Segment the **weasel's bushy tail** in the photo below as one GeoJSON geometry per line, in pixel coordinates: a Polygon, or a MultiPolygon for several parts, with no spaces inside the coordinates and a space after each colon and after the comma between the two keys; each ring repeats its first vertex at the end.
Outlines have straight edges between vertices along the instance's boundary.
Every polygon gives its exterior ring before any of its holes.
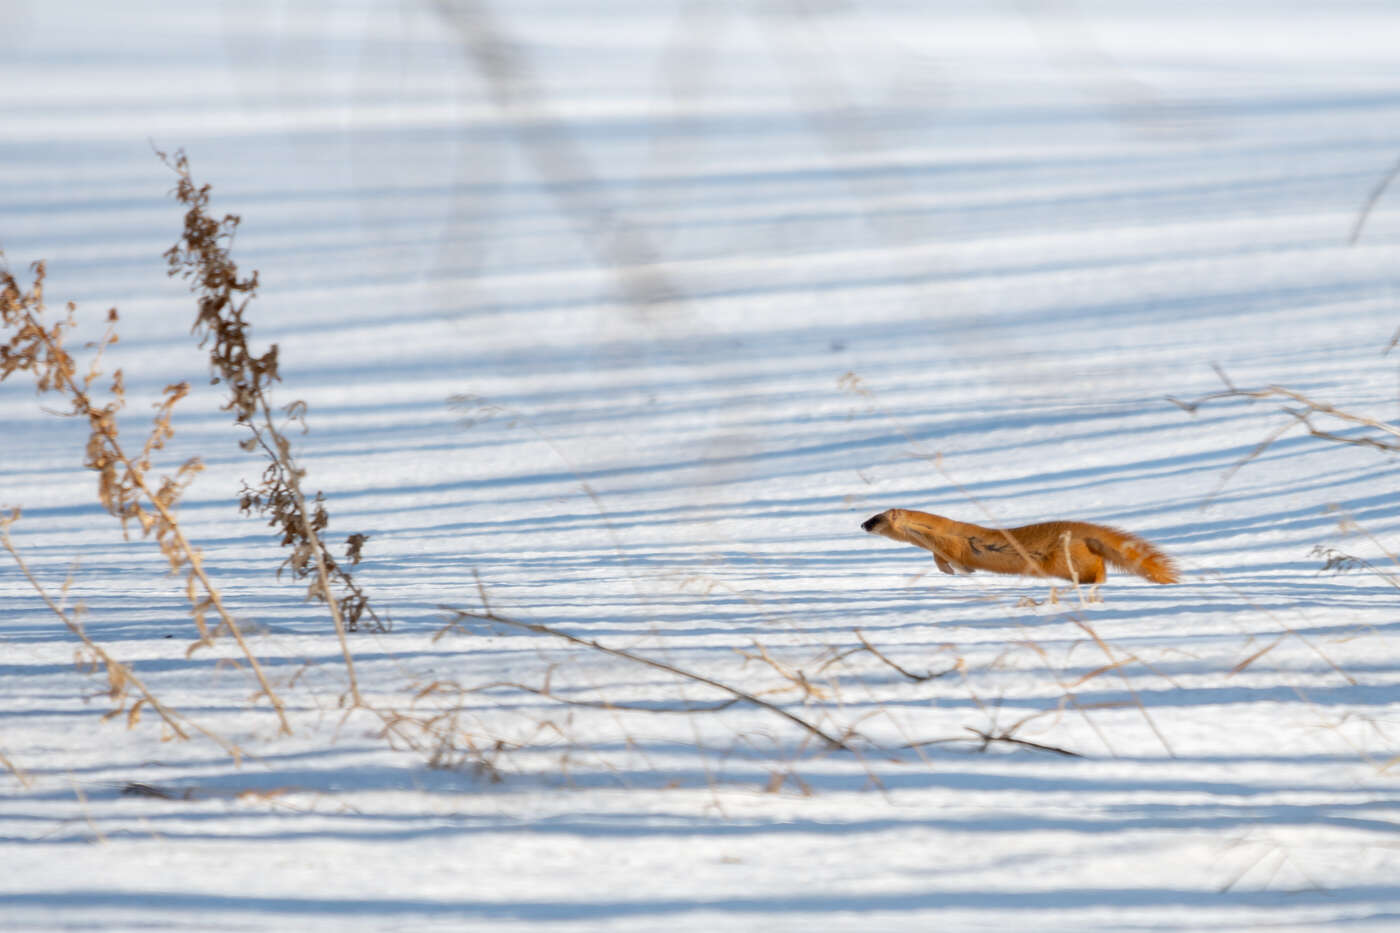
{"type": "Polygon", "coordinates": [[[1179,574],[1172,560],[1152,544],[1135,535],[1103,526],[1093,526],[1092,531],[1085,530],[1084,537],[1087,546],[1111,565],[1139,575],[1152,582],[1162,584],[1171,584],[1179,582],[1179,574]]]}

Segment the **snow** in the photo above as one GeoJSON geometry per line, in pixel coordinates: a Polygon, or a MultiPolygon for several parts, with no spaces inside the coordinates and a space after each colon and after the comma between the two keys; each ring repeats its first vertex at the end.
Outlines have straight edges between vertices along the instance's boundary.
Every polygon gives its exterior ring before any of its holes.
{"type": "Polygon", "coordinates": [[[912,4],[519,3],[503,4],[27,4],[8,11],[0,84],[0,246],[15,273],[45,258],[50,307],[77,300],[86,335],[117,305],[121,341],[108,352],[132,394],[123,435],[139,439],[162,386],[190,381],[163,469],[204,457],[179,515],[287,704],[294,733],[284,736],[229,639],[197,652],[183,587],[151,542],[127,538],[96,503],[79,424],[48,415],[19,374],[0,385],[0,506],[24,508],[12,538],[41,583],[83,611],[87,633],[216,740],[168,741],[155,717],[107,719],[106,681],[6,555],[0,563],[0,831],[0,925],[7,929],[381,930],[1393,929],[1400,918],[1396,767],[1400,679],[1392,553],[1400,537],[1391,455],[1290,432],[1239,467],[1288,418],[1274,402],[1213,401],[1191,414],[1172,404],[1221,389],[1214,363],[1242,388],[1276,384],[1381,420],[1395,417],[1397,200],[1387,191],[1351,246],[1358,210],[1400,154],[1397,13],[1385,4],[912,4]],[[333,538],[370,534],[356,578],[395,626],[350,637],[361,691],[377,713],[438,714],[439,753],[384,736],[381,715],[342,707],[347,675],[328,615],[277,567],[285,556],[261,521],[237,514],[238,489],[262,468],[242,452],[190,329],[195,306],[162,264],[182,217],[153,148],[185,149],[218,210],[243,215],[234,257],[263,282],[249,313],[256,342],[280,345],[279,402],[307,401],[309,433],[293,437],[311,488],[326,492],[333,538]],[[1069,518],[1119,525],[1160,544],[1185,570],[1173,588],[1114,573],[1097,597],[1029,578],[939,575],[925,553],[861,533],[862,519],[895,505],[999,525],[1069,518]],[[450,615],[483,607],[713,678],[851,741],[834,751],[767,707],[684,713],[730,698],[711,687],[554,637],[450,615]],[[1362,556],[1382,572],[1323,573],[1319,545],[1362,556]],[[976,737],[1001,730],[1081,757],[976,737]]]}

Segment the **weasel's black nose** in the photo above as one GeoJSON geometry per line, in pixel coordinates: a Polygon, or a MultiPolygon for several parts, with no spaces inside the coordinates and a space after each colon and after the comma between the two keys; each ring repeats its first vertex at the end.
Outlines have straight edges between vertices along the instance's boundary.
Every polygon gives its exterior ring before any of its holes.
{"type": "Polygon", "coordinates": [[[871,532],[880,519],[882,515],[876,515],[864,521],[860,527],[867,532],[871,532]]]}

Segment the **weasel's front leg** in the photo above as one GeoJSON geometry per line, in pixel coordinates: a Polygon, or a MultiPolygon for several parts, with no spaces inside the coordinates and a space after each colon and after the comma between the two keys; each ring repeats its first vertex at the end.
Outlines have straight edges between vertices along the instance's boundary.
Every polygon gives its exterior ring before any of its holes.
{"type": "Polygon", "coordinates": [[[946,574],[971,574],[973,569],[959,563],[951,562],[935,552],[934,559],[939,569],[946,574]]]}

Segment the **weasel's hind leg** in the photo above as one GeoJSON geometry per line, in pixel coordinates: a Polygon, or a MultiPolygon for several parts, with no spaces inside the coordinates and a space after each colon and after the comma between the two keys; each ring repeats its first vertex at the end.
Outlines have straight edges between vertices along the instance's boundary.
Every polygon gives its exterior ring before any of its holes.
{"type": "Polygon", "coordinates": [[[1050,562],[1050,570],[1053,574],[1075,582],[1081,585],[1098,585],[1106,580],[1105,560],[1082,539],[1065,537],[1056,548],[1050,562]]]}
{"type": "Polygon", "coordinates": [[[1081,585],[1097,585],[1103,583],[1106,579],[1106,569],[1103,559],[1097,555],[1092,554],[1085,550],[1086,559],[1076,560],[1076,568],[1078,572],[1078,580],[1081,585]]]}

